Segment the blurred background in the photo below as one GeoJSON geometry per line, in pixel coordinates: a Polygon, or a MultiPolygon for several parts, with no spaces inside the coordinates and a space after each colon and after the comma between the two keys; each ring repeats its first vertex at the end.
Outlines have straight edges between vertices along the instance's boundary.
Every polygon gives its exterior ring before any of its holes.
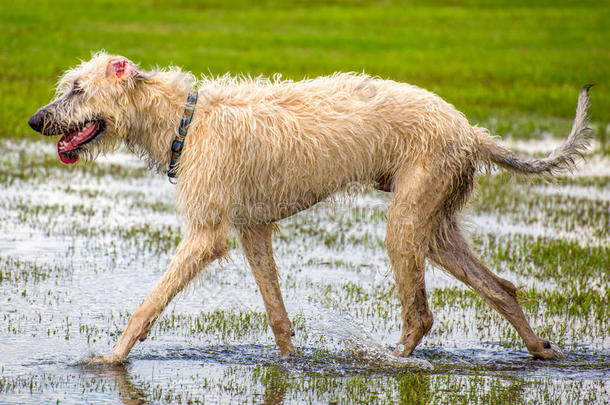
{"type": "Polygon", "coordinates": [[[298,79],[342,71],[355,71],[411,83],[436,92],[466,114],[472,122],[485,125],[502,136],[535,137],[548,132],[563,137],[573,115],[578,90],[585,84],[595,83],[591,114],[603,138],[610,115],[610,100],[607,83],[610,76],[610,5],[607,1],[559,0],[382,1],[209,1],[193,0],[167,1],[70,0],[13,2],[2,0],[0,7],[0,137],[36,136],[25,123],[32,112],[52,98],[55,80],[65,70],[99,50],[123,55],[141,64],[144,69],[175,64],[195,73],[269,75],[279,72],[286,78],[298,79]]]}

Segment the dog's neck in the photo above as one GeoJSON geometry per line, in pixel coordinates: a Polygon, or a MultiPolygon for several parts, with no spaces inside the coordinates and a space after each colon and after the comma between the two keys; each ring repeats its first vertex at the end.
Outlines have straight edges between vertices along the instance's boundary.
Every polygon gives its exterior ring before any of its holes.
{"type": "Polygon", "coordinates": [[[150,167],[160,172],[167,172],[171,157],[171,145],[176,136],[184,112],[188,93],[192,90],[195,84],[192,76],[181,72],[171,71],[167,72],[158,72],[150,75],[139,94],[142,100],[138,100],[144,119],[136,120],[127,141],[128,146],[139,156],[146,159],[150,167]]]}

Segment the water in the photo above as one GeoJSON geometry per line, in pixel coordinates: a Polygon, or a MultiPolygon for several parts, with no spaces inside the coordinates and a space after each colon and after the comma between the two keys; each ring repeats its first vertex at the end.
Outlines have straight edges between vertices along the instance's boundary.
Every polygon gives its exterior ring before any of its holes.
{"type": "MultiPolygon", "coordinates": [[[[54,149],[43,143],[2,144],[3,149],[23,151],[18,162],[0,155],[0,271],[0,403],[264,402],[269,403],[458,401],[604,403],[610,391],[610,345],[607,300],[607,264],[609,183],[607,175],[579,178],[564,184],[526,186],[539,204],[541,213],[502,203],[474,203],[470,221],[476,247],[502,275],[535,290],[537,299],[521,299],[536,331],[560,343],[568,358],[562,362],[533,361],[510,326],[455,280],[438,269],[429,268],[425,276],[436,325],[409,359],[398,359],[391,354],[400,334],[400,310],[383,245],[388,198],[380,193],[368,193],[339,204],[324,204],[283,222],[274,243],[284,297],[296,331],[297,358],[280,359],[266,321],[261,298],[243,257],[235,247],[228,263],[211,265],[197,287],[173,301],[146,341],[135,346],[126,365],[118,367],[88,367],[85,360],[112,347],[136,306],[146,296],[169,262],[180,233],[180,221],[172,211],[173,187],[164,177],[148,173],[144,164],[123,152],[86,167],[66,168],[54,165],[54,149]],[[584,249],[581,275],[570,273],[569,263],[562,263],[559,275],[546,265],[536,265],[524,248],[541,242],[547,247],[564,242],[575,243],[566,249],[584,249]],[[564,306],[561,295],[580,293],[564,306]]],[[[521,200],[522,183],[509,182],[502,186],[521,200]]]]}

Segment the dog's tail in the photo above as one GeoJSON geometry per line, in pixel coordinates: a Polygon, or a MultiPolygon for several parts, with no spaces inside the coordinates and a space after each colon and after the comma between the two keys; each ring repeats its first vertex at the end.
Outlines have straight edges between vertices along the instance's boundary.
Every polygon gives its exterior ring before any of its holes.
{"type": "Polygon", "coordinates": [[[590,129],[587,125],[588,120],[587,113],[589,106],[589,90],[593,85],[587,85],[580,92],[577,103],[576,114],[571,131],[563,143],[546,158],[526,160],[521,159],[508,149],[497,144],[491,136],[483,129],[477,129],[479,141],[479,150],[482,155],[483,160],[493,163],[503,168],[523,174],[548,175],[552,176],[573,170],[577,161],[582,158],[584,152],[588,149],[590,138],[590,129]]]}

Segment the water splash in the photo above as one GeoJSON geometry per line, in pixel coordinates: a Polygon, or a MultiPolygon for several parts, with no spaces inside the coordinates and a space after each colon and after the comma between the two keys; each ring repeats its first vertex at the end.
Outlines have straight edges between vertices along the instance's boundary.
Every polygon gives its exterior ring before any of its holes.
{"type": "Polygon", "coordinates": [[[344,350],[348,357],[361,362],[382,367],[398,367],[413,368],[429,370],[433,368],[432,364],[428,361],[414,357],[402,358],[395,356],[388,348],[377,342],[373,338],[361,325],[348,314],[331,311],[325,308],[310,306],[302,310],[308,332],[314,336],[324,339],[331,339],[336,344],[336,348],[344,350]]]}

